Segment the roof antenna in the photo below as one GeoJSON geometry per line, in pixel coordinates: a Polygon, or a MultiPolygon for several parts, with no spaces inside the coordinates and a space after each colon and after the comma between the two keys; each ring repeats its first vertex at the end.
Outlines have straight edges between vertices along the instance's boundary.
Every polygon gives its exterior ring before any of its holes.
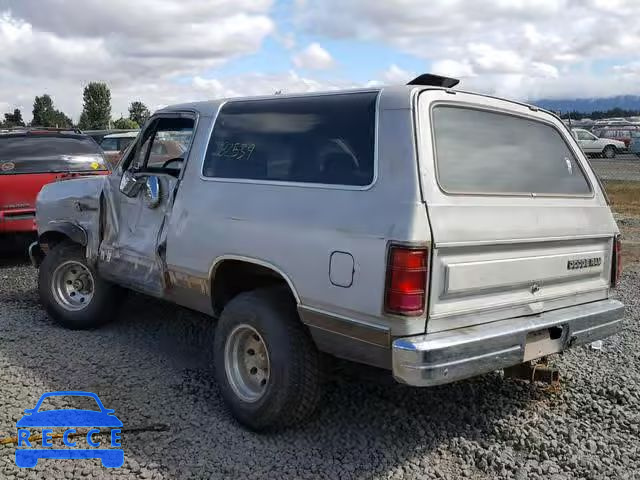
{"type": "Polygon", "coordinates": [[[433,86],[447,88],[452,88],[461,83],[459,79],[427,73],[421,75],[410,81],[407,85],[416,85],[433,86]]]}

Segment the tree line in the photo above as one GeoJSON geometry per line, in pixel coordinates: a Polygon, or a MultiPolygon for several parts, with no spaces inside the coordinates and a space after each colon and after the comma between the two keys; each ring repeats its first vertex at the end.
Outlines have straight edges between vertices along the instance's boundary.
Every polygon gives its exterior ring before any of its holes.
{"type": "MultiPolygon", "coordinates": [[[[32,112],[33,118],[29,126],[38,127],[71,128],[76,127],[82,130],[99,130],[112,128],[119,129],[135,129],[140,128],[151,114],[145,104],[139,101],[132,101],[128,110],[129,116],[113,120],[111,116],[111,93],[106,83],[98,82],[91,82],[83,90],[83,109],[77,125],[63,112],[55,108],[52,98],[47,94],[35,97],[32,112]]],[[[26,125],[22,117],[22,112],[17,108],[12,112],[4,113],[4,121],[0,121],[0,128],[22,127],[26,125]]]]}
{"type": "Polygon", "coordinates": [[[582,112],[574,111],[562,114],[560,118],[566,119],[570,118],[574,120],[585,118],[590,118],[594,120],[604,119],[614,117],[625,117],[640,116],[640,110],[627,110],[618,107],[605,111],[594,111],[590,113],[586,113],[582,112]]]}

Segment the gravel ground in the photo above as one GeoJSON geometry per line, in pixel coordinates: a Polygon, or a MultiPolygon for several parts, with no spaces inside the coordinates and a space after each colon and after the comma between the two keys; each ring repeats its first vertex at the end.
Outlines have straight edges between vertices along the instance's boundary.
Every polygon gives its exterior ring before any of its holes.
{"type": "Polygon", "coordinates": [[[613,180],[640,181],[640,160],[636,155],[630,154],[622,154],[613,159],[595,158],[590,158],[589,160],[597,175],[603,180],[613,180]]]}
{"type": "Polygon", "coordinates": [[[256,435],[240,429],[225,410],[206,362],[211,335],[208,319],[174,306],[131,294],[118,321],[96,332],[68,332],[54,325],[38,305],[34,270],[21,261],[0,258],[0,439],[15,435],[15,424],[25,408],[32,408],[43,391],[78,389],[92,391],[123,421],[124,467],[112,470],[103,469],[98,460],[42,460],[34,470],[18,469],[14,464],[14,445],[0,445],[0,478],[246,478],[449,478],[584,479],[640,478],[640,326],[640,270],[626,269],[620,295],[629,307],[625,332],[606,341],[601,352],[583,346],[556,359],[564,379],[557,390],[501,378],[499,373],[434,389],[414,389],[397,385],[377,371],[347,366],[329,385],[323,411],[302,429],[271,435],[256,435]]]}

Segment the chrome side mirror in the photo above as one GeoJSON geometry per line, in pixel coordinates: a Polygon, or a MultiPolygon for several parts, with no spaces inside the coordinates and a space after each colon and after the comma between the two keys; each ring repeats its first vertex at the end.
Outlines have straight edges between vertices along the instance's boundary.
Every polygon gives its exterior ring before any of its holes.
{"type": "Polygon", "coordinates": [[[139,179],[134,176],[132,172],[128,171],[124,171],[120,183],[120,191],[125,195],[129,197],[135,197],[138,193],[141,187],[141,183],[139,179]]]}
{"type": "Polygon", "coordinates": [[[146,179],[144,194],[145,205],[151,209],[156,208],[160,203],[161,199],[160,182],[157,176],[150,175],[146,179]]]}

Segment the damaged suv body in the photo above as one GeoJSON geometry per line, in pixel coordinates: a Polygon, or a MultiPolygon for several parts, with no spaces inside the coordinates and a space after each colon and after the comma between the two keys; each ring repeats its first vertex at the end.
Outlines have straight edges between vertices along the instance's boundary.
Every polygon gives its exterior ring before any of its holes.
{"type": "Polygon", "coordinates": [[[509,367],[614,334],[622,324],[623,305],[609,296],[620,275],[619,233],[599,182],[570,132],[556,116],[531,106],[451,89],[457,81],[425,74],[406,86],[315,94],[224,100],[173,106],[156,113],[110,176],[69,181],[45,187],[37,201],[39,243],[32,246],[31,255],[40,266],[40,295],[51,316],[69,328],[92,328],[112,318],[124,287],[152,295],[218,318],[213,348],[216,374],[223,396],[236,418],[254,430],[300,422],[314,410],[321,392],[324,353],[390,370],[397,381],[416,386],[438,385],[509,367]],[[181,156],[154,163],[152,154],[156,142],[181,142],[181,156]]]}

